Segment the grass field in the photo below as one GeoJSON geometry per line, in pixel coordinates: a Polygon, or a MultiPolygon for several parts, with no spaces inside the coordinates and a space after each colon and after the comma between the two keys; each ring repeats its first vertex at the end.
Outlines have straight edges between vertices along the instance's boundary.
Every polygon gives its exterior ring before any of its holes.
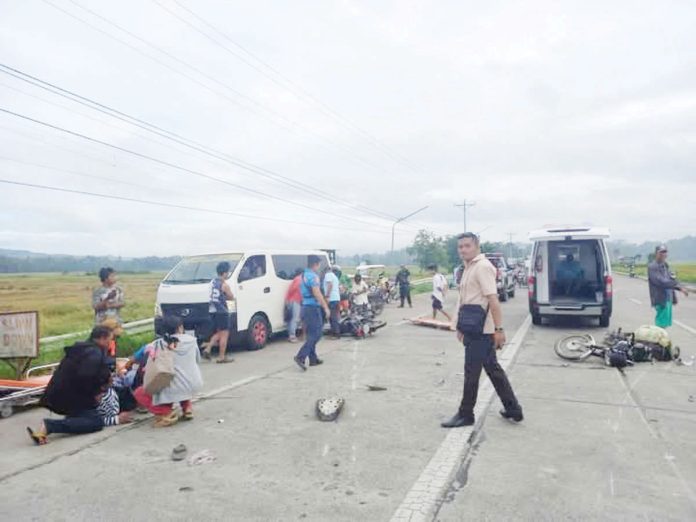
{"type": "MultiPolygon", "coordinates": [[[[92,290],[100,285],[98,277],[83,274],[4,274],[0,276],[0,311],[39,311],[40,337],[52,336],[91,329],[94,315],[91,305],[92,290]]],[[[125,322],[152,317],[157,287],[163,276],[163,273],[145,273],[141,274],[119,274],[119,283],[125,291],[126,305],[122,311],[122,316],[125,322]]]]}
{"type": "MultiPolygon", "coordinates": [[[[696,263],[670,263],[671,270],[675,272],[678,280],[685,283],[696,283],[696,263]]],[[[647,277],[647,265],[636,265],[636,275],[647,277]]],[[[628,268],[624,265],[618,264],[613,268],[620,273],[628,273],[628,268]]]]}

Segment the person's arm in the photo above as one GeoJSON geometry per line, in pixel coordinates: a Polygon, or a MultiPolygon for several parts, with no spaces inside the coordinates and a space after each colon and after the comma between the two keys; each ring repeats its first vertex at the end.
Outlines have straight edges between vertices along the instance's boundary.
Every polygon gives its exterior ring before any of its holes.
{"type": "Polygon", "coordinates": [[[660,269],[659,264],[649,264],[648,274],[649,282],[657,286],[667,289],[674,289],[681,290],[680,283],[668,275],[664,274],[660,269]]]}
{"type": "Polygon", "coordinates": [[[107,308],[107,300],[102,300],[100,292],[98,289],[93,291],[92,302],[92,306],[95,311],[99,311],[103,310],[107,308]]]}
{"type": "Polygon", "coordinates": [[[330,310],[323,295],[322,294],[318,285],[311,287],[312,294],[322,307],[328,317],[330,314],[330,310]]]}
{"type": "Polygon", "coordinates": [[[235,299],[231,289],[229,285],[225,280],[221,286],[222,291],[224,295],[227,299],[231,300],[235,299]]]}
{"type": "Polygon", "coordinates": [[[502,311],[497,292],[487,296],[489,308],[489,312],[492,316],[494,323],[495,330],[493,337],[496,349],[501,349],[506,341],[505,333],[502,329],[502,311]]]}

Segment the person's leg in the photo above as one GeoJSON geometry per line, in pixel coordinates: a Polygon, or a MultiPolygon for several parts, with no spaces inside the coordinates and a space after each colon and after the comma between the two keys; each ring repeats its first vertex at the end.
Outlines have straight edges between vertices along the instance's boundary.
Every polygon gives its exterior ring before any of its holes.
{"type": "Polygon", "coordinates": [[[406,293],[407,301],[410,308],[412,308],[412,303],[411,296],[410,287],[408,287],[406,293]]]}
{"type": "Polygon", "coordinates": [[[515,395],[508,378],[505,372],[498,362],[495,351],[492,338],[491,336],[487,336],[490,344],[488,351],[488,355],[483,363],[483,367],[494,387],[507,413],[521,413],[521,408],[515,395]]]}
{"type": "Polygon", "coordinates": [[[330,316],[331,330],[332,334],[336,337],[340,337],[339,311],[339,302],[330,302],[330,316]]]}
{"type": "Polygon", "coordinates": [[[439,311],[444,315],[449,322],[451,322],[452,318],[451,317],[448,313],[443,310],[445,309],[440,309],[439,311]]]}
{"type": "Polygon", "coordinates": [[[219,350],[218,361],[226,361],[226,352],[228,344],[230,331],[227,329],[219,331],[219,350]]]}
{"type": "Polygon", "coordinates": [[[666,302],[655,306],[656,312],[655,325],[662,328],[666,328],[672,325],[672,304],[670,300],[666,302]]]}
{"type": "MultiPolygon", "coordinates": [[[[323,336],[323,310],[318,308],[317,309],[316,316],[313,323],[312,328],[312,338],[311,349],[308,355],[309,360],[311,365],[315,365],[319,360],[316,351],[316,346],[323,336]]],[[[308,340],[310,335],[309,330],[309,325],[308,328],[308,340]]]]}
{"type": "Polygon", "coordinates": [[[300,319],[301,307],[299,303],[295,302],[290,302],[290,318],[288,326],[288,336],[290,341],[296,341],[297,337],[297,331],[300,319]]]}
{"type": "Polygon", "coordinates": [[[480,377],[483,366],[483,361],[485,357],[485,341],[482,345],[482,339],[473,339],[469,340],[465,340],[465,361],[464,376],[463,395],[459,409],[459,415],[470,419],[474,419],[474,409],[477,399],[480,377]]]}
{"type": "Polygon", "coordinates": [[[400,286],[399,290],[400,306],[398,307],[403,308],[405,303],[406,297],[406,289],[402,286],[400,286]]]}
{"type": "Polygon", "coordinates": [[[305,336],[305,341],[299,350],[296,356],[296,361],[301,361],[303,365],[313,348],[311,344],[312,340],[311,329],[311,325],[314,321],[312,312],[314,307],[303,306],[301,315],[305,336]]]}
{"type": "Polygon", "coordinates": [[[138,403],[152,413],[160,416],[170,414],[172,410],[172,405],[170,404],[154,405],[152,396],[146,392],[143,386],[135,389],[134,396],[138,403]]]}
{"type": "Polygon", "coordinates": [[[62,419],[45,419],[44,423],[46,435],[53,433],[76,434],[84,434],[99,431],[103,429],[103,421],[99,413],[96,409],[91,409],[78,412],[76,412],[62,419]]]}
{"type": "Polygon", "coordinates": [[[185,401],[180,401],[180,405],[183,413],[183,416],[184,420],[192,420],[193,418],[193,414],[192,401],[190,400],[183,400],[185,401]]]}

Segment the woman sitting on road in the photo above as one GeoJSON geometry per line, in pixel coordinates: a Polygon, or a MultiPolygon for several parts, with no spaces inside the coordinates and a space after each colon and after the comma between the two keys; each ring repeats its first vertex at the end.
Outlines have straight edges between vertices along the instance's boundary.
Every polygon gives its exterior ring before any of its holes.
{"type": "Polygon", "coordinates": [[[154,427],[168,427],[178,423],[179,417],[173,406],[175,402],[181,405],[183,420],[193,420],[193,413],[191,399],[202,388],[203,382],[199,366],[200,358],[199,348],[195,337],[185,333],[181,319],[177,317],[169,316],[163,320],[164,337],[156,340],[147,348],[151,355],[157,350],[166,349],[173,350],[175,375],[170,385],[152,396],[147,394],[143,386],[138,387],[133,394],[140,405],[146,408],[156,416],[154,427]]]}

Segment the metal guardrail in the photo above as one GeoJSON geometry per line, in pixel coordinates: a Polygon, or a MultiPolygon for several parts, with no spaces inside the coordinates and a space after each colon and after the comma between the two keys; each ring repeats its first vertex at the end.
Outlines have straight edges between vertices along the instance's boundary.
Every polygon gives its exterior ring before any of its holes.
{"type": "MultiPolygon", "coordinates": [[[[130,333],[138,333],[150,329],[154,324],[154,318],[145,319],[122,324],[124,330],[130,333]]],[[[55,342],[80,336],[88,335],[91,330],[85,330],[56,336],[44,337],[40,339],[40,343],[43,344],[55,342]]]]}

